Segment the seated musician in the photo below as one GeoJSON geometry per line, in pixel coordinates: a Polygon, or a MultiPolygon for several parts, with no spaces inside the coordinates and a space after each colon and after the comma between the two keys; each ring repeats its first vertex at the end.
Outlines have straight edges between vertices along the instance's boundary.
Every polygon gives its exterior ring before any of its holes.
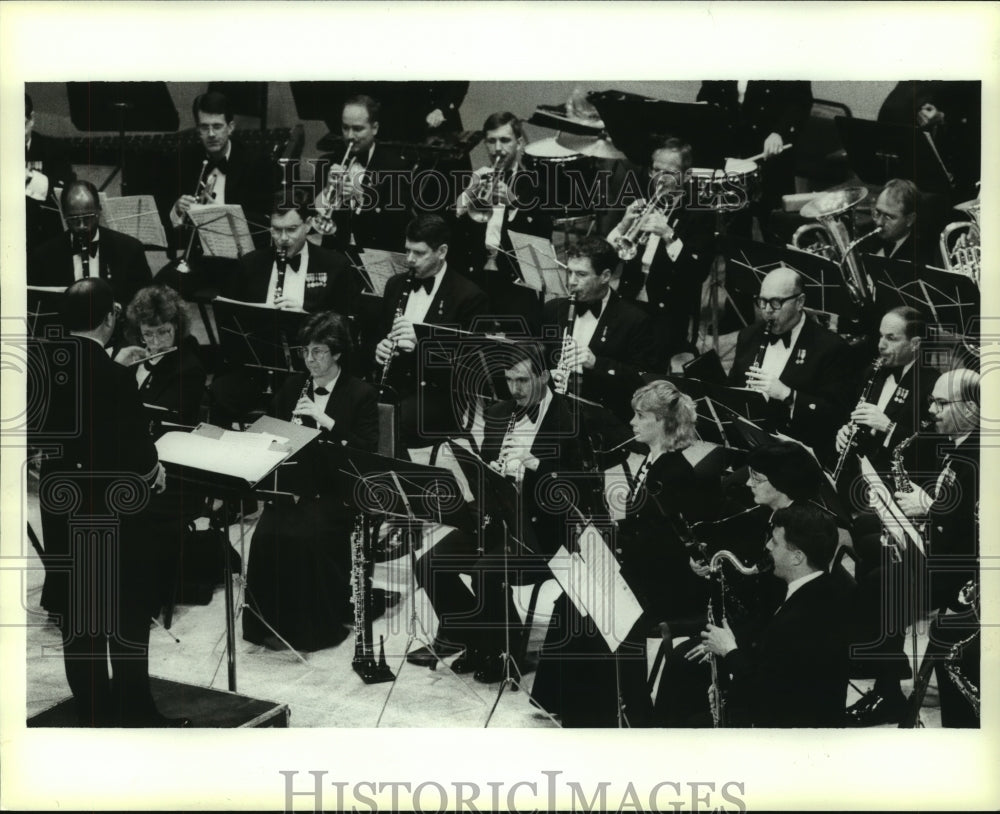
{"type": "Polygon", "coordinates": [[[617,291],[623,298],[637,302],[650,317],[655,330],[658,355],[667,359],[680,352],[691,350],[690,338],[697,339],[702,285],[708,274],[712,260],[711,244],[715,230],[711,213],[693,211],[682,197],[692,164],[692,146],[675,138],[659,139],[652,152],[652,172],[648,186],[650,198],[661,195],[667,199],[636,221],[649,206],[649,201],[640,199],[630,204],[619,224],[608,234],[607,241],[617,248],[622,235],[632,234],[631,241],[636,244],[634,257],[626,260],[617,291]]]}
{"type": "Polygon", "coordinates": [[[387,282],[382,305],[382,338],[374,350],[375,361],[382,373],[382,378],[398,397],[400,436],[405,446],[426,445],[454,433],[457,423],[449,381],[422,371],[416,341],[414,323],[445,326],[468,330],[474,318],[484,313],[487,307],[486,295],[476,286],[451,268],[447,261],[451,233],[445,220],[438,215],[422,214],[410,222],[406,229],[406,258],[409,274],[396,275],[387,282]]]}
{"type": "Polygon", "coordinates": [[[61,152],[56,141],[49,137],[36,131],[32,97],[25,93],[25,208],[27,247],[29,253],[42,242],[58,235],[63,231],[55,195],[57,187],[63,187],[76,177],[69,162],[61,152]]]}
{"type": "MultiPolygon", "coordinates": [[[[677,530],[679,518],[696,522],[713,517],[719,505],[721,476],[728,462],[724,448],[698,440],[695,429],[696,413],[693,401],[666,381],[656,381],[637,389],[631,401],[634,412],[631,424],[635,439],[650,450],[634,478],[614,545],[620,553],[622,572],[645,611],[618,652],[617,667],[630,726],[648,725],[651,709],[646,683],[646,633],[658,623],[703,612],[706,604],[704,585],[688,565],[691,554],[677,530]]],[[[541,654],[532,697],[547,710],[560,716],[563,726],[615,726],[617,722],[616,661],[590,617],[582,619],[566,595],[557,600],[550,628],[541,654]]]]}
{"type": "MultiPolygon", "coordinates": [[[[228,298],[251,303],[264,303],[282,310],[315,312],[328,309],[347,315],[353,314],[357,288],[357,277],[343,253],[310,245],[306,240],[309,230],[308,194],[299,188],[286,193],[280,191],[272,197],[270,220],[271,247],[257,250],[241,258],[223,293],[228,298]]],[[[263,371],[242,369],[217,376],[211,384],[212,422],[227,427],[246,413],[246,406],[258,403],[266,385],[266,375],[263,371]]]]}
{"type": "Polygon", "coordinates": [[[840,337],[818,324],[805,313],[805,297],[802,277],[789,267],[778,267],[764,277],[756,304],[763,318],[739,332],[734,362],[729,374],[729,385],[737,387],[747,387],[763,394],[767,400],[767,416],[774,430],[788,435],[812,447],[821,460],[832,455],[835,431],[847,416],[852,374],[848,346],[840,337]]]}
{"type": "Polygon", "coordinates": [[[942,263],[936,246],[926,239],[919,228],[918,219],[918,209],[922,194],[911,180],[891,179],[884,186],[872,208],[872,217],[879,232],[861,241],[855,251],[861,254],[870,254],[925,265],[938,266],[942,263]]]}
{"type": "Polygon", "coordinates": [[[62,190],[61,205],[68,230],[48,240],[29,253],[27,261],[27,285],[67,287],[77,280],[93,276],[108,280],[116,301],[123,307],[130,303],[138,290],[152,283],[152,276],[142,244],[136,239],[122,233],[99,225],[101,206],[97,188],[88,181],[77,180],[67,184],[62,190]]]}
{"type": "Polygon", "coordinates": [[[701,642],[686,653],[689,661],[704,662],[715,657],[718,671],[731,680],[726,691],[713,686],[713,696],[724,695],[726,725],[764,727],[842,727],[848,680],[847,639],[844,624],[849,599],[827,571],[837,543],[836,525],[830,515],[814,505],[794,505],[775,511],[768,547],[774,576],[787,586],[783,602],[752,638],[735,635],[725,617],[718,625],[708,624],[700,636],[701,642]]]}
{"type": "Polygon", "coordinates": [[[402,252],[405,227],[411,217],[410,184],[409,174],[413,167],[400,155],[399,150],[377,142],[382,108],[379,102],[367,95],[356,95],[346,100],[341,111],[341,130],[345,145],[344,153],[322,155],[317,164],[315,207],[333,226],[323,245],[343,249],[351,246],[402,252]]]}
{"type": "Polygon", "coordinates": [[[511,112],[498,112],[490,115],[483,124],[484,140],[491,166],[478,167],[456,204],[456,214],[459,220],[459,235],[464,251],[462,270],[470,275],[488,294],[494,313],[501,315],[519,314],[526,318],[530,329],[538,329],[541,317],[541,303],[536,292],[516,283],[522,279],[509,234],[510,231],[551,239],[553,226],[551,218],[544,208],[545,196],[543,179],[526,171],[522,163],[525,140],[522,121],[511,112]]]}
{"type": "MultiPolygon", "coordinates": [[[[848,710],[850,725],[863,726],[898,722],[907,706],[898,681],[910,673],[903,652],[904,626],[914,623],[914,613],[922,615],[932,610],[958,609],[958,594],[967,580],[976,578],[978,565],[978,524],[980,424],[980,375],[968,369],[955,369],[938,376],[930,396],[930,412],[935,428],[926,435],[937,440],[940,451],[934,479],[923,486],[909,481],[910,475],[904,471],[894,497],[901,510],[924,530],[925,557],[911,543],[894,558],[887,558],[859,584],[858,633],[854,640],[862,652],[855,655],[866,668],[861,674],[876,677],[873,688],[848,710]],[[915,588],[901,596],[889,593],[892,585],[911,584],[915,588]]],[[[942,670],[937,681],[942,697],[942,723],[946,726],[977,726],[942,670]]]]}
{"type": "Polygon", "coordinates": [[[545,504],[541,482],[547,475],[581,469],[578,421],[564,398],[551,392],[539,347],[529,344],[511,347],[504,374],[512,398],[494,404],[485,412],[486,428],[480,456],[493,470],[519,483],[521,523],[525,539],[517,539],[515,528],[505,535],[502,518],[485,518],[478,539],[459,531],[451,532],[418,562],[418,581],[428,593],[441,622],[432,649],[423,648],[408,655],[411,662],[432,667],[441,658],[465,650],[464,655],[451,666],[456,672],[474,672],[475,680],[485,683],[497,682],[503,675],[505,604],[511,625],[511,642],[518,642],[525,634],[506,584],[543,581],[551,576],[544,562],[566,541],[565,507],[557,508],[545,504]],[[459,573],[471,574],[474,597],[461,581],[459,573]],[[504,574],[505,550],[509,580],[504,574]]]}
{"type": "Polygon", "coordinates": [[[233,138],[235,127],[233,108],[225,95],[216,90],[197,95],[192,105],[192,116],[199,135],[200,145],[182,151],[170,168],[173,179],[159,196],[165,224],[174,249],[179,253],[184,253],[189,236],[177,231],[184,225],[190,208],[197,204],[225,204],[242,206],[251,236],[258,247],[266,245],[267,233],[262,229],[274,184],[274,174],[267,158],[233,138]],[[190,191],[175,197],[177,189],[190,191]]]}
{"type": "Polygon", "coordinates": [[[308,372],[292,374],[276,393],[269,412],[272,416],[322,430],[322,436],[299,455],[296,465],[278,469],[276,491],[294,493],[297,499],[279,497],[264,508],[252,538],[247,575],[248,605],[263,617],[263,622],[253,612],[243,614],[243,635],[246,640],[279,650],[283,645],[275,633],[296,649],[310,651],[338,645],[349,633],[344,624],[354,620],[350,600],[350,541],[354,511],[347,501],[344,483],[332,478],[325,453],[344,445],[372,452],[378,445],[378,421],[375,389],[349,373],[350,334],[343,316],[330,312],[312,314],[298,336],[308,372]]]}
{"type": "Polygon", "coordinates": [[[617,253],[604,238],[588,237],[580,240],[568,250],[567,288],[575,300],[575,318],[571,326],[568,321],[571,301],[567,298],[552,299],[544,306],[544,322],[552,336],[563,337],[568,328],[570,341],[561,352],[557,368],[552,373],[556,386],[568,386],[569,391],[605,406],[623,422],[629,419],[631,412],[627,398],[641,382],[640,372],[669,366],[669,360],[655,358],[649,318],[635,305],[626,301],[610,288],[611,277],[618,263],[617,253]]]}

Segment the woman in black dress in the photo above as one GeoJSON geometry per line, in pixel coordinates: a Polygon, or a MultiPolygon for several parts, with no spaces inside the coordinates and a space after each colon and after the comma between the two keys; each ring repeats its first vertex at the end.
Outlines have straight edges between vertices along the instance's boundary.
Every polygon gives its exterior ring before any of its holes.
{"type": "MultiPolygon", "coordinates": [[[[297,650],[312,651],[337,645],[349,634],[345,624],[354,619],[350,598],[350,538],[355,513],[347,498],[351,484],[334,476],[336,451],[346,446],[366,451],[375,451],[378,444],[377,390],[349,374],[347,367],[351,341],[345,319],[332,312],[322,312],[309,317],[298,337],[307,371],[290,375],[275,395],[269,414],[282,420],[300,420],[303,425],[319,429],[323,435],[300,453],[294,466],[283,468],[278,489],[296,494],[297,499],[277,499],[265,507],[253,535],[247,574],[248,603],[280,636],[297,650]]],[[[254,613],[243,613],[243,636],[249,641],[278,649],[284,646],[254,613]]]]}

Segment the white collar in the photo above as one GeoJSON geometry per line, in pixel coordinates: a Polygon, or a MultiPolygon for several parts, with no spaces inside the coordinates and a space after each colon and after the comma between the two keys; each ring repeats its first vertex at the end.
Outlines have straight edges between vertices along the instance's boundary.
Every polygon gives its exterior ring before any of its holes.
{"type": "Polygon", "coordinates": [[[789,583],[788,583],[785,601],[787,601],[795,591],[799,590],[805,584],[821,576],[825,572],[818,570],[796,579],[789,583]]]}

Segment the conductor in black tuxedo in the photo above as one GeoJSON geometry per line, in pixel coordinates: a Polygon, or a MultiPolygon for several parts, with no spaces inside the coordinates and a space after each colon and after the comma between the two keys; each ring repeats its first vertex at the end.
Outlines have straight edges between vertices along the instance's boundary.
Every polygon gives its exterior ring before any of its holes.
{"type": "Polygon", "coordinates": [[[805,296],[801,274],[783,265],[771,271],[764,277],[756,304],[763,318],[741,331],[738,336],[734,363],[729,375],[729,385],[736,387],[747,387],[763,394],[767,400],[767,416],[774,430],[788,435],[811,447],[821,460],[832,455],[834,435],[849,413],[849,398],[854,391],[848,346],[841,338],[812,320],[804,311],[805,296]],[[761,364],[755,364],[758,353],[763,353],[761,364]]]}
{"type": "Polygon", "coordinates": [[[71,166],[53,139],[35,131],[32,97],[25,93],[25,205],[27,248],[29,252],[49,238],[57,236],[62,232],[55,192],[57,187],[62,187],[76,178],[71,166]]]}
{"type": "Polygon", "coordinates": [[[39,495],[48,572],[45,593],[51,600],[49,610],[60,614],[66,674],[81,726],[188,726],[187,720],[169,720],[158,713],[149,688],[148,655],[150,612],[151,549],[147,544],[146,507],[152,493],[162,493],[166,476],[150,436],[132,372],[109,359],[104,347],[114,333],[119,310],[108,282],[93,277],[70,285],[63,302],[63,322],[70,335],[64,340],[40,343],[36,350],[46,358],[42,369],[52,371],[44,393],[27,396],[46,398],[48,409],[35,442],[61,445],[61,452],[42,463],[39,495]],[[76,372],[70,379],[76,391],[60,395],[60,377],[67,368],[76,372]],[[96,533],[94,526],[108,526],[107,534],[96,533]]]}
{"type": "Polygon", "coordinates": [[[410,188],[412,166],[396,149],[377,142],[381,113],[381,104],[371,97],[361,94],[346,99],[341,112],[341,132],[347,148],[343,153],[322,155],[318,161],[315,182],[315,208],[332,221],[333,231],[324,240],[324,245],[345,249],[349,246],[395,251],[402,251],[404,230],[412,215],[410,188]]]}
{"type": "Polygon", "coordinates": [[[406,262],[410,273],[397,275],[387,282],[383,298],[382,337],[374,351],[374,358],[380,374],[398,397],[400,436],[405,446],[418,446],[428,444],[454,433],[459,425],[449,375],[440,370],[428,370],[420,357],[414,323],[445,326],[468,330],[473,320],[487,311],[487,297],[480,288],[450,268],[447,261],[451,233],[445,219],[435,214],[422,214],[411,221],[406,228],[406,262]]]}
{"type": "MultiPolygon", "coordinates": [[[[631,418],[630,396],[643,382],[640,374],[645,371],[669,368],[669,360],[656,357],[652,329],[649,318],[638,306],[625,300],[610,288],[610,282],[619,258],[609,243],[601,237],[585,237],[570,248],[567,255],[567,288],[576,301],[574,323],[567,343],[552,374],[557,389],[565,384],[571,392],[603,405],[625,423],[631,418]]],[[[544,309],[544,323],[550,335],[562,337],[567,329],[570,304],[568,297],[549,300],[544,309]]]]}
{"type": "Polygon", "coordinates": [[[837,528],[831,516],[816,506],[795,504],[774,512],[771,535],[766,547],[774,564],[774,576],[788,585],[784,600],[773,616],[749,642],[735,637],[725,618],[720,626],[709,624],[701,634],[701,642],[686,655],[691,661],[707,661],[711,654],[718,660],[718,670],[733,677],[726,702],[729,725],[778,728],[843,726],[848,677],[848,647],[844,622],[848,608],[848,597],[827,571],[837,544],[837,528]]]}
{"type": "Polygon", "coordinates": [[[63,188],[61,204],[68,231],[46,241],[28,255],[27,279],[28,285],[69,287],[74,281],[90,277],[99,277],[108,281],[112,289],[115,301],[125,307],[139,290],[151,283],[152,277],[142,244],[132,237],[99,225],[101,207],[97,189],[89,181],[72,181],[63,188]]]}

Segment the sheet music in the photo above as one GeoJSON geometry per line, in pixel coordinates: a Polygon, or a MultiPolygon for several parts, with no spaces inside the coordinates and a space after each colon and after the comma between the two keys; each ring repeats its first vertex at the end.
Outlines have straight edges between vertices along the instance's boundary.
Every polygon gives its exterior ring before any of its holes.
{"type": "Polygon", "coordinates": [[[535,290],[544,292],[546,300],[558,297],[568,296],[564,269],[555,256],[555,251],[550,239],[509,231],[509,235],[522,275],[527,286],[535,290]]]}
{"type": "Polygon", "coordinates": [[[861,474],[869,488],[870,505],[875,511],[886,530],[904,550],[907,546],[908,537],[921,553],[926,553],[922,538],[910,519],[904,514],[894,499],[892,492],[876,471],[866,456],[859,455],[860,468],[861,474]]]}
{"type": "Polygon", "coordinates": [[[168,432],[155,442],[159,457],[162,463],[180,465],[240,478],[249,484],[257,483],[284,460],[286,453],[255,448],[246,444],[240,444],[196,433],[168,432]]]}
{"type": "Polygon", "coordinates": [[[225,204],[195,204],[189,208],[188,215],[197,228],[205,255],[235,259],[254,250],[254,246],[249,231],[249,226],[241,206],[225,204]]]}
{"type": "Polygon", "coordinates": [[[408,271],[404,254],[376,249],[364,248],[360,255],[361,262],[372,289],[373,294],[380,297],[384,296],[385,287],[389,279],[398,274],[404,273],[408,271]]]}
{"type": "Polygon", "coordinates": [[[572,602],[582,617],[590,616],[583,598],[582,577],[585,564],[578,553],[571,554],[564,546],[560,546],[556,553],[548,562],[549,567],[554,577],[572,602]]]}
{"type": "Polygon", "coordinates": [[[167,238],[153,196],[145,195],[118,197],[108,197],[105,193],[101,193],[102,215],[102,224],[113,230],[121,232],[139,240],[145,246],[167,248],[167,238]]]}

